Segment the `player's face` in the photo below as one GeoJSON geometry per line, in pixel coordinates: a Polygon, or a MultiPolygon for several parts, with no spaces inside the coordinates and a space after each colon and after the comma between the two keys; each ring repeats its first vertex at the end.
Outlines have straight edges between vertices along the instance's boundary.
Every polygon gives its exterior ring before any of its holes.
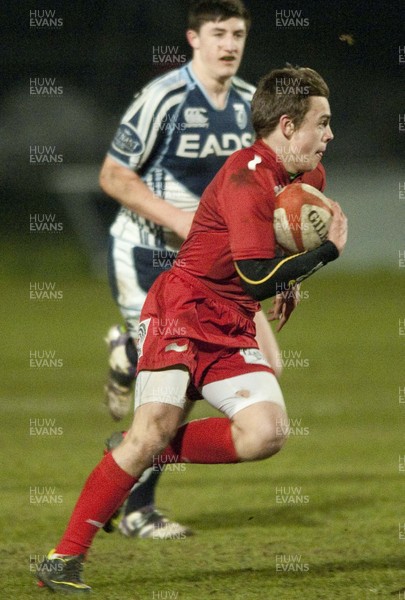
{"type": "Polygon", "coordinates": [[[233,18],[223,21],[210,21],[203,24],[198,32],[192,31],[188,31],[188,39],[194,51],[194,58],[198,60],[200,65],[203,65],[207,73],[212,77],[219,80],[227,79],[235,75],[241,63],[247,35],[246,26],[244,19],[233,18]]]}
{"type": "Polygon", "coordinates": [[[329,102],[325,97],[315,96],[310,98],[309,109],[299,129],[295,130],[291,138],[291,146],[292,165],[287,167],[290,172],[301,172],[313,170],[321,160],[326,150],[327,144],[334,138],[330,125],[331,116],[329,102]]]}

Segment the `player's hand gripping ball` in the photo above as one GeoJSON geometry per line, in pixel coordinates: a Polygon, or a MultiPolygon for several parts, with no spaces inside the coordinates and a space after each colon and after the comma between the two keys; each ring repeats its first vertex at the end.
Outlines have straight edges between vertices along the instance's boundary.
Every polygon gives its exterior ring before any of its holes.
{"type": "Polygon", "coordinates": [[[293,183],[285,187],[277,194],[274,215],[274,226],[276,241],[287,253],[294,253],[317,248],[326,240],[332,218],[331,201],[321,192],[310,185],[302,183],[293,183]]]}

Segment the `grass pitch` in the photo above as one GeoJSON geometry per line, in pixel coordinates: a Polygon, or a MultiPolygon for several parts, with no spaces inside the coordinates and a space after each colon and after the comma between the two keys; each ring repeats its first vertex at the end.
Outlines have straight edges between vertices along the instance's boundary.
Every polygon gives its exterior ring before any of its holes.
{"type": "MultiPolygon", "coordinates": [[[[98,534],[85,569],[85,579],[100,600],[240,600],[340,599],[404,598],[405,511],[403,497],[405,448],[402,424],[405,412],[405,377],[403,367],[405,336],[399,334],[399,320],[405,318],[398,276],[378,273],[343,275],[330,266],[305,283],[303,302],[279,337],[285,369],[281,381],[289,411],[292,434],[282,453],[264,462],[229,466],[188,466],[165,473],[158,489],[158,504],[172,517],[194,528],[195,537],[170,541],[126,539],[117,534],[98,534]]],[[[2,330],[3,360],[1,365],[2,463],[2,507],[0,518],[3,577],[0,598],[45,599],[50,592],[36,588],[32,572],[37,564],[60,537],[85,479],[101,455],[104,439],[116,429],[101,403],[106,366],[106,352],[102,339],[109,325],[119,319],[105,283],[90,280],[81,273],[68,273],[61,279],[43,275],[40,266],[37,273],[3,277],[3,314],[8,316],[2,330]],[[30,299],[30,282],[54,281],[63,298],[42,301],[30,299]],[[44,352],[60,366],[35,366],[29,361],[44,352]]],[[[193,417],[215,414],[204,402],[197,405],[193,417]]]]}

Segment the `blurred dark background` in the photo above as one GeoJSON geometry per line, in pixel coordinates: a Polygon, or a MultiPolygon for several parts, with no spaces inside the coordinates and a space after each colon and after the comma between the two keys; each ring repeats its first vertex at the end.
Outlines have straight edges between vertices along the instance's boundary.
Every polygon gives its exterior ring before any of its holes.
{"type": "MultiPolygon", "coordinates": [[[[152,0],[100,2],[5,2],[2,6],[2,90],[0,102],[0,181],[3,217],[0,225],[4,239],[13,241],[17,231],[19,241],[30,248],[29,218],[34,213],[55,213],[64,225],[64,232],[89,254],[102,252],[104,232],[116,209],[116,204],[97,191],[97,173],[119,120],[135,92],[149,80],[177,64],[160,65],[153,61],[154,46],[175,46],[177,56],[191,57],[185,37],[188,0],[152,0]],[[53,146],[53,154],[61,156],[61,164],[30,164],[31,146],[53,146]],[[51,95],[36,94],[30,89],[45,79],[50,87],[60,87],[60,93],[51,95]],[[86,239],[87,219],[99,218],[87,235],[94,243],[86,239]],[[87,217],[81,218],[83,205],[90,207],[87,217]]],[[[288,62],[317,69],[325,78],[331,88],[332,125],[335,135],[325,160],[332,195],[345,206],[355,228],[353,246],[347,262],[391,260],[396,268],[396,249],[401,250],[402,226],[405,203],[397,192],[405,178],[403,167],[405,131],[401,132],[398,123],[405,110],[404,78],[405,60],[404,3],[317,1],[276,3],[266,0],[245,0],[253,19],[240,76],[255,84],[265,72],[288,62]],[[295,15],[295,25],[278,27],[276,10],[295,15]],[[388,227],[394,228],[389,240],[384,239],[388,227]]],[[[37,235],[35,244],[55,242],[55,236],[39,242],[37,235]]]]}

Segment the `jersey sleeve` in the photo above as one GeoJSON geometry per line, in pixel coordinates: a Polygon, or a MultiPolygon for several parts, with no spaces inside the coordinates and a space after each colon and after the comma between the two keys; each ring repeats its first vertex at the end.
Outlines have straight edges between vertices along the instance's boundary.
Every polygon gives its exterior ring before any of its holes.
{"type": "Polygon", "coordinates": [[[247,259],[274,258],[276,250],[276,244],[273,226],[273,219],[275,199],[274,191],[274,182],[269,170],[261,164],[262,158],[257,154],[247,152],[242,154],[225,169],[221,188],[219,194],[219,203],[224,221],[227,226],[232,257],[234,261],[247,259]]]}
{"type": "Polygon", "coordinates": [[[164,140],[169,130],[173,113],[181,100],[185,85],[184,81],[179,80],[174,82],[153,82],[138,93],[124,115],[116,132],[107,154],[124,166],[137,170],[141,168],[156,149],[164,140]]]}

